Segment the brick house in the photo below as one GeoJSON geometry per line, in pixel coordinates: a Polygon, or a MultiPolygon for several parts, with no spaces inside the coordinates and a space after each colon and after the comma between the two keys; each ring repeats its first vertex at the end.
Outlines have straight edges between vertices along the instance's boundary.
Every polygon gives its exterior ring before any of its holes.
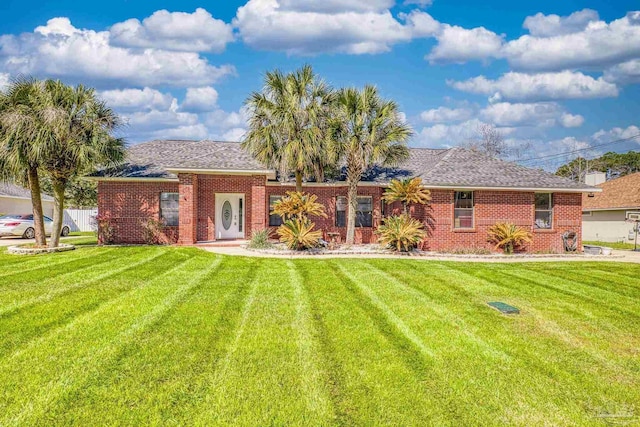
{"type": "MultiPolygon", "coordinates": [[[[110,220],[115,232],[115,241],[121,243],[138,243],[143,241],[143,223],[149,219],[162,219],[166,224],[164,231],[169,241],[184,245],[226,239],[249,239],[252,231],[280,225],[280,217],[270,214],[270,206],[287,192],[295,189],[294,183],[277,181],[275,172],[258,163],[235,142],[157,140],[132,146],[128,151],[126,162],[119,167],[100,171],[92,177],[98,181],[98,208],[101,216],[110,220]]],[[[496,222],[509,221],[532,231],[535,236],[526,251],[563,251],[562,234],[567,231],[581,232],[582,193],[599,190],[546,172],[495,159],[463,148],[439,149],[411,148],[409,161],[397,168],[374,167],[359,185],[356,238],[357,242],[372,243],[376,241],[375,229],[385,217],[400,210],[399,204],[387,205],[380,199],[390,179],[420,176],[431,192],[432,200],[429,206],[412,206],[412,214],[426,223],[429,233],[425,248],[431,250],[451,250],[473,247],[492,248],[487,242],[487,229],[496,222]]],[[[316,194],[326,209],[327,218],[315,218],[316,227],[325,233],[338,232],[344,240],[346,232],[346,186],[343,180],[326,182],[305,182],[303,190],[316,194]]]]}

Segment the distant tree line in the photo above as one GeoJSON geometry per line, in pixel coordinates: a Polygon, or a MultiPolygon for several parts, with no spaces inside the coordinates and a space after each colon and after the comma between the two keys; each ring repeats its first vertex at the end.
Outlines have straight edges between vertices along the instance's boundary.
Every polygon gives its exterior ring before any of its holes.
{"type": "Polygon", "coordinates": [[[620,177],[640,171],[640,152],[636,151],[630,151],[625,153],[608,152],[598,158],[592,159],[587,159],[579,157],[563,165],[557,169],[556,175],[566,177],[579,182],[584,182],[585,177],[588,172],[603,172],[607,174],[607,179],[620,177]]]}

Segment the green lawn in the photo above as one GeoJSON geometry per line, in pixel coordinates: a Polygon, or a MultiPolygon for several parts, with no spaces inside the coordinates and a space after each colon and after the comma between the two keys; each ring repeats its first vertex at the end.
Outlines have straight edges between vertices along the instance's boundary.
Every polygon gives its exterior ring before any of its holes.
{"type": "Polygon", "coordinates": [[[377,259],[299,260],[220,257],[194,248],[140,247],[111,248],[83,247],[75,251],[40,257],[15,257],[0,251],[0,425],[373,425],[606,425],[599,414],[640,414],[640,265],[592,262],[489,264],[377,259]],[[487,301],[503,301],[521,308],[521,315],[508,317],[486,306],[487,301]]]}

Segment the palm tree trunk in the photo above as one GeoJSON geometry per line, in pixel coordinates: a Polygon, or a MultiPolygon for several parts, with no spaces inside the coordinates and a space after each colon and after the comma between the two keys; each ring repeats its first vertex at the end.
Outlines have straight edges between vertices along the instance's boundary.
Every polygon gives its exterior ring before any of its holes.
{"type": "Polygon", "coordinates": [[[403,201],[402,203],[403,207],[403,212],[405,216],[408,214],[408,205],[407,203],[403,201]]]}
{"type": "Polygon", "coordinates": [[[49,246],[55,248],[59,246],[60,240],[60,236],[63,224],[64,210],[64,196],[66,185],[66,180],[62,179],[53,179],[54,207],[53,226],[49,246]]]}
{"type": "Polygon", "coordinates": [[[302,192],[302,181],[303,175],[302,177],[302,172],[298,171],[295,172],[296,184],[296,191],[298,192],[302,192]]]}
{"type": "Polygon", "coordinates": [[[357,206],[357,188],[358,180],[350,180],[348,176],[347,180],[348,182],[348,187],[347,200],[348,204],[347,217],[347,223],[346,244],[353,244],[355,240],[355,225],[357,206]]]}
{"type": "Polygon", "coordinates": [[[45,234],[43,212],[41,196],[41,190],[37,168],[29,168],[28,173],[28,183],[31,194],[33,215],[34,219],[35,239],[35,243],[39,246],[46,246],[46,236],[45,234]]]}

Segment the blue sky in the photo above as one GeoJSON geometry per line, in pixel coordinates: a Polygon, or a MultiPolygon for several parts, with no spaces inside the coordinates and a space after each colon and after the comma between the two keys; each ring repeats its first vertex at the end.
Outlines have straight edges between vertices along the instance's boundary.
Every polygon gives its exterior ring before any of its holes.
{"type": "MultiPolygon", "coordinates": [[[[0,86],[19,74],[59,78],[66,82],[91,84],[129,122],[123,133],[131,143],[157,138],[239,140],[246,127],[242,104],[251,91],[260,89],[263,72],[276,68],[287,71],[309,62],[326,81],[337,87],[376,84],[384,96],[396,100],[416,132],[411,146],[446,147],[464,143],[477,136],[477,129],[483,122],[497,126],[511,145],[531,147],[525,157],[536,157],[569,151],[640,134],[640,11],[636,1],[539,1],[535,2],[414,0],[263,0],[211,2],[114,0],[108,3],[64,1],[49,2],[4,0],[0,6],[0,86]]],[[[640,139],[581,152],[590,157],[607,150],[624,151],[640,148],[640,139]]],[[[527,164],[553,168],[572,157],[568,155],[527,164]]]]}

